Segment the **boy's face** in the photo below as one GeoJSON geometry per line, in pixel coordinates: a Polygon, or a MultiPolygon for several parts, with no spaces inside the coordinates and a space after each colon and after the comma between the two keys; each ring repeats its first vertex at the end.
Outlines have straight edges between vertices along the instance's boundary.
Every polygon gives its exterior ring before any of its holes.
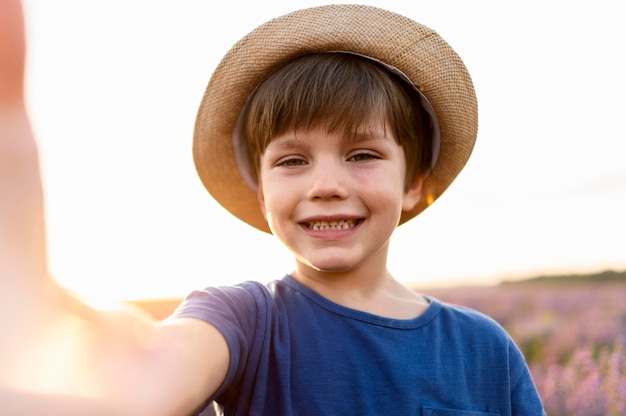
{"type": "Polygon", "coordinates": [[[417,180],[411,188],[405,192],[405,159],[403,150],[392,135],[391,130],[377,122],[361,128],[356,138],[346,136],[340,131],[329,134],[323,127],[289,132],[273,139],[260,159],[259,201],[271,230],[296,257],[298,266],[326,272],[349,272],[358,268],[374,266],[375,262],[385,268],[389,238],[397,226],[402,211],[411,209],[420,199],[421,180],[417,180]]]}

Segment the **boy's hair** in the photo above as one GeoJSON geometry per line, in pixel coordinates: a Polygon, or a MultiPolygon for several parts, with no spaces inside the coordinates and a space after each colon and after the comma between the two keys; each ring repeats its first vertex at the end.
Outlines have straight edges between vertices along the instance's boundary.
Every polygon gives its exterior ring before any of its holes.
{"type": "Polygon", "coordinates": [[[376,62],[354,54],[337,52],[310,54],[299,57],[273,72],[251,95],[244,114],[243,134],[247,141],[249,161],[252,173],[258,176],[260,158],[273,138],[292,130],[303,129],[307,130],[322,126],[330,133],[339,131],[354,138],[362,124],[377,119],[391,127],[397,142],[403,147],[406,163],[405,189],[409,188],[417,176],[430,170],[432,154],[432,136],[430,115],[421,106],[419,97],[414,87],[376,62]]]}

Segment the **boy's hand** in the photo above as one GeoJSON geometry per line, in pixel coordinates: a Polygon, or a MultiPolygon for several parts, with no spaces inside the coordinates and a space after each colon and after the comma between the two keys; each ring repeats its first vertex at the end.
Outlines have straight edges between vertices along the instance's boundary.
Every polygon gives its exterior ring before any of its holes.
{"type": "Polygon", "coordinates": [[[45,278],[46,270],[45,236],[43,220],[43,202],[36,146],[26,112],[23,93],[24,61],[25,54],[24,31],[21,6],[18,0],[0,0],[0,278],[3,284],[19,285],[24,278],[28,281],[23,283],[31,285],[33,279],[39,283],[45,278]]]}
{"type": "Polygon", "coordinates": [[[22,8],[19,0],[0,0],[0,415],[152,415],[189,414],[224,380],[228,363],[228,347],[219,332],[204,322],[188,319],[179,319],[167,324],[156,324],[135,313],[97,311],[71,297],[56,285],[48,275],[45,236],[43,195],[36,146],[24,103],[24,76],[25,42],[22,8]]]}

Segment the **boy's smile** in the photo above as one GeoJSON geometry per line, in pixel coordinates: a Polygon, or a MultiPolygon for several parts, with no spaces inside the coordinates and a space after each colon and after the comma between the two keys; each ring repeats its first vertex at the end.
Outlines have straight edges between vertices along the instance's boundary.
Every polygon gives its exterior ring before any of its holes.
{"type": "Polygon", "coordinates": [[[359,220],[349,219],[342,219],[338,220],[325,221],[323,220],[316,221],[312,221],[305,223],[308,229],[317,231],[324,230],[330,230],[334,231],[348,229],[355,227],[359,222],[359,220]]]}
{"type": "Polygon", "coordinates": [[[391,129],[380,123],[372,123],[360,130],[355,137],[345,135],[342,130],[327,132],[324,126],[288,132],[273,139],[261,157],[260,169],[259,200],[271,230],[295,255],[299,271],[335,272],[348,273],[364,268],[385,271],[389,238],[397,226],[402,210],[409,209],[419,201],[420,182],[405,193],[405,159],[403,150],[391,133],[391,129]]]}

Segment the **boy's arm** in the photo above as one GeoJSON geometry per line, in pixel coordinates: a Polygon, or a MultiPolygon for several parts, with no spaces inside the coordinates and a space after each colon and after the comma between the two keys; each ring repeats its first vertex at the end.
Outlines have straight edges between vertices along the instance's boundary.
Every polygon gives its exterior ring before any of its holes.
{"type": "Polygon", "coordinates": [[[229,360],[228,348],[223,338],[215,328],[200,320],[182,318],[162,323],[151,322],[132,312],[122,311],[101,312],[93,310],[60,292],[57,300],[41,296],[23,300],[19,307],[11,310],[17,318],[0,321],[3,343],[0,347],[0,415],[31,415],[35,414],[68,415],[187,415],[198,409],[219,386],[225,378],[229,360]]]}
{"type": "Polygon", "coordinates": [[[155,323],[133,312],[98,312],[70,296],[55,284],[48,274],[45,244],[44,207],[36,144],[30,126],[24,102],[23,83],[25,47],[22,10],[19,0],[0,0],[0,376],[0,414],[5,415],[168,415],[188,414],[198,406],[220,385],[226,374],[229,357],[225,340],[213,327],[199,320],[181,319],[165,323],[155,323]]]}

